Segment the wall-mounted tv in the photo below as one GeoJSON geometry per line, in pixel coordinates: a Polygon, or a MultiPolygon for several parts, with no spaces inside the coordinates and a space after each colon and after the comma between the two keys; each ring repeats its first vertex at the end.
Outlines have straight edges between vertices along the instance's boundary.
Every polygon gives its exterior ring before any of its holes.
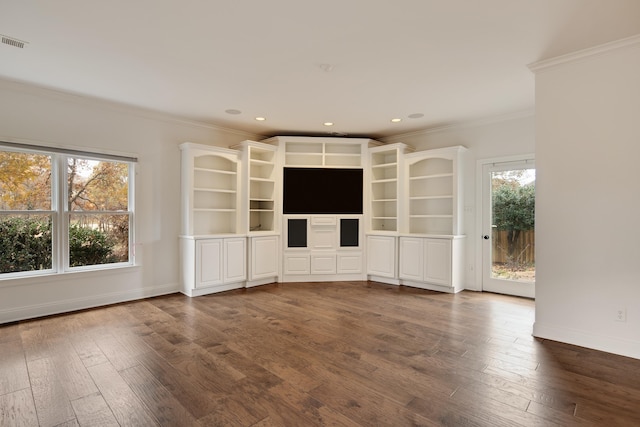
{"type": "Polygon", "coordinates": [[[283,214],[363,214],[363,169],[303,168],[283,168],[283,214]]]}

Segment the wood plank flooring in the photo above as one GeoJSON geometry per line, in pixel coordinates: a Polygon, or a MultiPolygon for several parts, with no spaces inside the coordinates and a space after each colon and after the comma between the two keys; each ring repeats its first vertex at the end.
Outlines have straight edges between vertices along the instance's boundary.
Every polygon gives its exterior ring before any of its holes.
{"type": "Polygon", "coordinates": [[[370,282],[276,284],[190,299],[178,294],[0,326],[0,426],[449,426],[503,426],[640,425],[640,361],[531,337],[535,303],[530,300],[484,293],[464,292],[452,295],[370,282]]]}

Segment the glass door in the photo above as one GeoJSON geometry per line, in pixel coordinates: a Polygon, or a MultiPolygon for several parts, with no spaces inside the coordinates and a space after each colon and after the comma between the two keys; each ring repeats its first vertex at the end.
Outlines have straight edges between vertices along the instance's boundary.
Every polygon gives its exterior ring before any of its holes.
{"type": "Polygon", "coordinates": [[[533,159],[526,160],[483,164],[483,171],[483,290],[493,292],[535,298],[535,168],[533,159]]]}

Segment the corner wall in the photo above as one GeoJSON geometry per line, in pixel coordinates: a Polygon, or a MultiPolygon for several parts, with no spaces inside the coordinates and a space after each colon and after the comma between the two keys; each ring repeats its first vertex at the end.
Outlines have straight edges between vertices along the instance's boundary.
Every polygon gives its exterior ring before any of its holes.
{"type": "Polygon", "coordinates": [[[0,279],[0,323],[179,291],[178,237],[180,230],[180,155],[178,145],[185,141],[226,147],[246,139],[262,139],[258,136],[176,119],[156,113],[62,93],[0,79],[0,140],[82,149],[92,151],[133,155],[139,159],[136,169],[135,245],[136,267],[17,279],[0,279]]]}
{"type": "Polygon", "coordinates": [[[533,335],[632,357],[640,359],[640,229],[638,225],[640,200],[640,37],[626,40],[537,64],[531,67],[536,73],[536,165],[537,169],[536,198],[536,317],[533,335]],[[626,312],[626,321],[615,321],[620,309],[626,312]]]}

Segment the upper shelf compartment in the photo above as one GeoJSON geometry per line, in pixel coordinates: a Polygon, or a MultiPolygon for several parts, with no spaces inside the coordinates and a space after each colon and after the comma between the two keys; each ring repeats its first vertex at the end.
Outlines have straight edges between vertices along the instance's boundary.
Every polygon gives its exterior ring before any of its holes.
{"type": "Polygon", "coordinates": [[[238,155],[236,151],[218,147],[188,143],[180,144],[182,161],[181,175],[182,209],[182,220],[181,233],[185,235],[194,236],[237,233],[238,229],[237,213],[239,188],[238,161],[238,155]]]}
{"type": "MultiPolygon", "coordinates": [[[[341,138],[298,138],[293,138],[292,140],[284,139],[285,166],[306,167],[325,167],[348,168],[352,167],[357,168],[362,166],[363,142],[370,140],[341,138]]],[[[368,146],[364,144],[365,149],[368,146]]]]}

